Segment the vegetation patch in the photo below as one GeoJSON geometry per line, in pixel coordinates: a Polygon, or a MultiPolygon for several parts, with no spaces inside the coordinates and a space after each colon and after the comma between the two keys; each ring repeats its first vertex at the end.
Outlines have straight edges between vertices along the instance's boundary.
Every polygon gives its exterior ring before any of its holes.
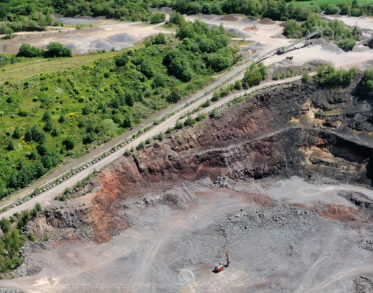
{"type": "Polygon", "coordinates": [[[175,15],[171,21],[178,24],[177,38],[168,40],[161,34],[151,39],[144,48],[126,50],[112,58],[103,58],[95,61],[92,65],[54,73],[43,73],[16,83],[7,82],[0,86],[0,139],[3,150],[0,155],[0,197],[4,197],[15,190],[26,186],[63,161],[65,157],[77,157],[131,128],[156,111],[178,101],[190,93],[201,88],[211,81],[211,76],[231,66],[236,60],[236,52],[229,47],[230,39],[221,27],[210,28],[201,22],[188,23],[179,15],[175,15]]]}
{"type": "Polygon", "coordinates": [[[336,41],[339,47],[346,51],[352,50],[355,44],[355,41],[362,40],[362,32],[358,27],[351,28],[347,27],[343,22],[339,20],[327,21],[323,21],[319,16],[315,14],[311,14],[302,24],[298,24],[295,20],[289,20],[285,23],[284,30],[284,35],[291,38],[299,38],[308,34],[315,31],[319,30],[321,36],[329,40],[336,41]]]}
{"type": "MultiPolygon", "coordinates": [[[[29,221],[35,218],[42,209],[41,205],[38,202],[31,211],[24,211],[21,213],[17,213],[13,215],[10,219],[4,218],[1,219],[0,224],[1,231],[0,236],[0,273],[2,274],[7,273],[15,269],[22,264],[23,260],[21,256],[20,251],[26,240],[25,238],[26,226],[29,221]]],[[[28,234],[27,238],[32,242],[36,240],[34,234],[28,234]]]]}

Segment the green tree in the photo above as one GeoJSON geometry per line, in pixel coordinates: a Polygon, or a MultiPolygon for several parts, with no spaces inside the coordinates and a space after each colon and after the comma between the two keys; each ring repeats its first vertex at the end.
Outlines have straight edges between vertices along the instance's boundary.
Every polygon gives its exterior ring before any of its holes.
{"type": "Polygon", "coordinates": [[[115,59],[115,63],[117,67],[122,67],[124,66],[128,63],[129,59],[129,58],[126,54],[122,54],[122,55],[116,57],[115,59]]]}
{"type": "Polygon", "coordinates": [[[70,57],[72,56],[72,52],[71,48],[67,47],[66,48],[63,44],[55,42],[50,42],[47,47],[47,51],[44,52],[44,56],[48,58],[61,57],[70,57]]]}
{"type": "Polygon", "coordinates": [[[62,141],[62,143],[65,147],[68,150],[72,150],[75,146],[75,142],[72,138],[68,137],[66,138],[62,141]]]}
{"type": "Polygon", "coordinates": [[[19,57],[25,57],[29,58],[38,57],[42,56],[44,52],[42,49],[32,46],[29,44],[26,43],[22,44],[17,55],[19,57]]]}
{"type": "Polygon", "coordinates": [[[25,141],[28,142],[32,142],[32,141],[40,143],[44,143],[46,138],[44,134],[37,125],[35,125],[30,128],[27,128],[25,136],[25,141]]]}

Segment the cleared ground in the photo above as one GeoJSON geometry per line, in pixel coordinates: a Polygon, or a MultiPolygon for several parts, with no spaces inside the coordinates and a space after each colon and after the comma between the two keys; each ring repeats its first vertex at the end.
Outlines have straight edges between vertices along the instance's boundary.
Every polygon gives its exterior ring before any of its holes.
{"type": "MultiPolygon", "coordinates": [[[[0,286],[12,286],[31,292],[318,292],[353,292],[354,277],[373,271],[371,252],[362,247],[364,226],[358,227],[320,215],[298,206],[305,205],[309,207],[332,203],[349,207],[354,206],[339,194],[341,190],[350,193],[356,191],[356,187],[345,185],[313,185],[295,177],[285,181],[229,182],[230,186],[218,187],[207,179],[193,183],[182,183],[170,188],[158,186],[138,200],[126,203],[125,213],[133,225],[109,242],[101,245],[79,241],[50,242],[48,251],[35,245],[28,263],[21,270],[37,273],[32,276],[9,281],[0,281],[0,286]],[[229,252],[232,262],[230,267],[218,274],[212,272],[214,265],[220,261],[225,261],[225,251],[229,252]],[[144,199],[152,204],[144,204],[144,199]]],[[[373,199],[373,191],[359,187],[361,193],[373,199]]]]}
{"type": "Polygon", "coordinates": [[[35,32],[29,33],[20,33],[10,40],[0,40],[0,50],[6,52],[13,53],[17,53],[22,43],[28,43],[34,46],[45,48],[51,42],[58,42],[63,44],[72,48],[74,54],[81,54],[104,50],[109,51],[113,49],[117,50],[125,48],[131,47],[136,43],[141,41],[145,38],[161,32],[169,33],[169,30],[162,29],[159,25],[150,25],[139,22],[127,22],[105,21],[100,21],[97,25],[91,28],[86,28],[78,30],[71,28],[62,28],[58,31],[35,32]]]}

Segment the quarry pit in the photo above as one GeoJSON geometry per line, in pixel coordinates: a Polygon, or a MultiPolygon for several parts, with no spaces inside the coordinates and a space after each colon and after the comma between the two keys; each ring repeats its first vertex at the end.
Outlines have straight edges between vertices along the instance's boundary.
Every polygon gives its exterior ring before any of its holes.
{"type": "Polygon", "coordinates": [[[17,279],[0,281],[0,288],[15,288],[5,292],[190,292],[373,292],[373,192],[371,187],[373,178],[373,128],[371,97],[362,96],[357,81],[347,88],[327,89],[315,84],[297,83],[262,92],[220,109],[215,117],[207,118],[191,127],[176,131],[134,153],[124,157],[102,170],[80,191],[64,202],[53,201],[27,228],[39,237],[50,236],[48,241],[26,246],[23,252],[26,262],[16,271],[17,279]],[[232,264],[217,275],[212,271],[215,265],[224,259],[228,251],[232,264]]]}

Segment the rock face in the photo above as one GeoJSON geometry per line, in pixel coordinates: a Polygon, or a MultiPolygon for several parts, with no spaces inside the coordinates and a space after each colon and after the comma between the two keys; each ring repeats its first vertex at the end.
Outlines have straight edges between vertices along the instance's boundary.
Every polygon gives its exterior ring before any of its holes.
{"type": "MultiPolygon", "coordinates": [[[[312,180],[328,178],[346,183],[355,183],[372,186],[373,178],[373,121],[371,105],[366,99],[360,99],[355,93],[356,84],[344,89],[325,89],[313,84],[294,84],[261,93],[242,102],[221,110],[216,118],[207,119],[191,127],[175,132],[161,142],[156,142],[133,155],[120,159],[102,172],[93,180],[93,184],[101,187],[94,193],[91,207],[72,213],[57,214],[48,218],[49,224],[55,227],[65,227],[76,228],[82,222],[92,230],[83,234],[99,242],[108,241],[120,227],[128,225],[118,216],[118,203],[135,195],[138,187],[144,188],[158,182],[176,182],[181,179],[192,181],[205,177],[210,177],[219,184],[226,184],[223,178],[238,179],[259,179],[272,176],[286,177],[296,175],[312,180]]],[[[338,218],[340,211],[334,206],[324,212],[338,218]]],[[[350,218],[354,218],[356,214],[352,213],[350,218]]]]}
{"type": "Polygon", "coordinates": [[[158,142],[135,154],[117,161],[95,179],[95,184],[103,187],[95,194],[92,214],[96,241],[105,241],[110,239],[111,230],[123,223],[111,215],[115,214],[117,200],[129,197],[137,186],[147,186],[156,182],[173,182],[181,179],[193,181],[203,177],[220,178],[224,176],[233,179],[253,178],[258,179],[271,176],[287,176],[296,175],[310,179],[325,177],[338,181],[371,185],[373,178],[373,136],[372,111],[369,103],[354,96],[354,85],[346,89],[329,90],[313,85],[297,84],[265,92],[225,109],[215,118],[206,120],[194,126],[174,133],[162,142],[158,142]]]}
{"type": "MultiPolygon", "coordinates": [[[[171,138],[161,143],[157,143],[135,155],[123,159],[112,166],[109,171],[116,176],[123,187],[141,182],[156,182],[162,180],[174,180],[178,178],[193,180],[205,176],[216,176],[222,174],[231,178],[261,178],[273,175],[295,175],[310,176],[317,173],[336,179],[367,184],[372,184],[372,155],[373,135],[372,114],[370,105],[353,97],[351,88],[344,91],[325,90],[312,85],[296,85],[263,93],[243,103],[224,110],[218,118],[205,121],[200,125],[180,131],[171,138]]],[[[106,178],[108,172],[101,177],[106,178]]]]}

